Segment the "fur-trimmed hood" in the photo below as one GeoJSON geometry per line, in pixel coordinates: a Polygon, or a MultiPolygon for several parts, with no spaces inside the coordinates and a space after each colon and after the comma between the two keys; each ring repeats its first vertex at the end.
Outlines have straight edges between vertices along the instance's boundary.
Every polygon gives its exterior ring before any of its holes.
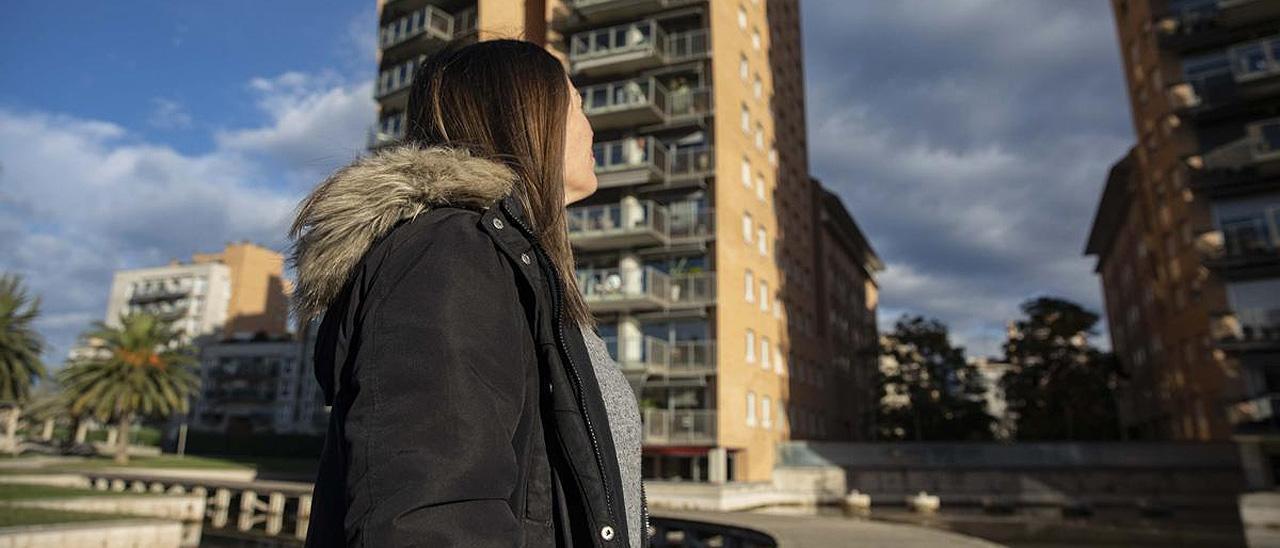
{"type": "Polygon", "coordinates": [[[295,268],[297,281],[292,304],[303,322],[321,315],[343,288],[358,263],[373,244],[402,220],[411,219],[435,206],[491,207],[514,188],[516,175],[503,163],[474,156],[462,149],[441,147],[421,148],[415,145],[396,145],[363,157],[336,171],[320,184],[299,204],[290,232],[292,242],[289,261],[295,268]]]}

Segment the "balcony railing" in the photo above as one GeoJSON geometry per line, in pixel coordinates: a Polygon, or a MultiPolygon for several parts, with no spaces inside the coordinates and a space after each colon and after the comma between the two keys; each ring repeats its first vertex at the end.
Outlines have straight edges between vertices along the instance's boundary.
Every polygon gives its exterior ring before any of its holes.
{"type": "Polygon", "coordinates": [[[692,88],[682,83],[670,90],[655,78],[651,77],[588,86],[581,89],[584,109],[595,128],[601,129],[675,122],[698,118],[709,115],[713,112],[712,96],[708,88],[692,88]]]}
{"type": "Polygon", "coordinates": [[[581,269],[577,271],[577,281],[586,301],[595,311],[644,310],[658,310],[671,307],[694,306],[703,306],[714,302],[714,272],[685,273],[672,275],[651,267],[629,268],[581,269]]]}
{"type": "Polygon", "coordinates": [[[706,56],[709,51],[709,41],[706,29],[669,33],[653,19],[580,32],[571,36],[569,58],[573,74],[598,75],[624,73],[630,73],[706,56]]]}
{"type": "Polygon", "coordinates": [[[1227,417],[1232,426],[1243,427],[1250,425],[1258,425],[1276,427],[1277,416],[1276,411],[1280,406],[1280,394],[1273,393],[1251,398],[1234,403],[1227,406],[1227,417]]]}
{"type": "Polygon", "coordinates": [[[707,444],[716,442],[716,411],[711,409],[666,410],[661,409],[645,409],[643,414],[644,436],[644,444],[707,444]]]}
{"type": "Polygon", "coordinates": [[[379,35],[379,47],[386,51],[420,36],[442,41],[448,41],[470,35],[476,31],[477,11],[474,7],[451,14],[433,5],[429,5],[412,12],[381,27],[379,35]]]}
{"type": "Polygon", "coordinates": [[[711,340],[691,340],[672,342],[654,336],[645,336],[629,344],[625,342],[619,349],[617,337],[611,336],[604,339],[611,355],[624,370],[643,370],[653,375],[661,376],[682,375],[702,375],[715,373],[715,342],[711,340]]]}
{"type": "Polygon", "coordinates": [[[401,112],[382,118],[378,124],[371,128],[367,144],[369,149],[375,149],[381,147],[390,145],[402,140],[405,136],[406,124],[406,117],[404,112],[401,112]]]}
{"type": "Polygon", "coordinates": [[[1245,308],[1212,317],[1210,324],[1212,337],[1220,344],[1233,345],[1263,345],[1270,346],[1280,344],[1280,308],[1245,308]]]}
{"type": "Polygon", "coordinates": [[[578,284],[587,303],[600,309],[607,308],[620,308],[624,309],[641,308],[660,308],[666,301],[666,297],[670,291],[670,278],[664,273],[652,267],[644,267],[635,269],[626,269],[614,268],[581,270],[577,272],[578,284]]]}
{"type": "Polygon", "coordinates": [[[568,231],[572,242],[583,248],[645,246],[666,243],[668,230],[666,208],[652,201],[625,201],[621,203],[568,208],[568,231]]]}
{"type": "Polygon", "coordinates": [[[687,184],[697,184],[714,173],[714,152],[710,144],[691,147],[669,146],[654,137],[631,137],[619,140],[598,142],[593,145],[596,162],[596,171],[599,186],[603,188],[640,184],[659,183],[662,188],[687,184]]]}
{"type": "Polygon", "coordinates": [[[192,291],[192,286],[188,283],[180,283],[176,284],[166,283],[151,285],[141,284],[135,289],[130,298],[130,303],[140,303],[161,300],[170,300],[188,296],[192,291]]]}
{"type": "Polygon", "coordinates": [[[1271,0],[1176,0],[1169,2],[1169,8],[1155,17],[1155,26],[1159,42],[1163,47],[1179,50],[1190,48],[1202,48],[1221,43],[1229,43],[1232,39],[1231,30],[1251,26],[1280,16],[1280,5],[1271,0]]]}
{"type": "Polygon", "coordinates": [[[381,99],[406,89],[411,85],[413,74],[419,63],[419,59],[411,59],[380,72],[375,93],[375,99],[381,99]]]}
{"type": "Polygon", "coordinates": [[[1200,66],[1189,66],[1183,82],[1172,85],[1169,89],[1169,100],[1175,109],[1196,114],[1251,98],[1276,95],[1275,86],[1259,86],[1253,84],[1280,76],[1280,35],[1232,47],[1225,58],[1198,61],[1200,66]]]}

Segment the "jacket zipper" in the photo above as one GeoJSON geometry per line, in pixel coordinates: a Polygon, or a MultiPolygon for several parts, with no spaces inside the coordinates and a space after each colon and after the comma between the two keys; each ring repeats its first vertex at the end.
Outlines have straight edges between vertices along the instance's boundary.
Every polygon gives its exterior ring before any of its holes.
{"type": "Polygon", "coordinates": [[[641,508],[642,512],[641,529],[641,546],[647,548],[649,545],[649,526],[650,526],[648,509],[643,480],[641,480],[641,508]]]}
{"type": "MultiPolygon", "coordinates": [[[[602,480],[602,489],[605,493],[607,514],[612,522],[618,523],[614,510],[602,456],[597,437],[585,405],[582,388],[583,383],[570,354],[565,348],[562,316],[563,298],[561,291],[559,276],[554,265],[549,265],[544,271],[549,273],[553,282],[551,286],[554,298],[553,315],[555,320],[558,348],[565,358],[575,383],[575,389],[577,393],[577,402],[591,440],[593,452],[602,480]]],[[[500,206],[529,239],[535,250],[541,255],[545,256],[545,252],[530,228],[526,226],[519,216],[513,214],[504,201],[500,206]]]]}

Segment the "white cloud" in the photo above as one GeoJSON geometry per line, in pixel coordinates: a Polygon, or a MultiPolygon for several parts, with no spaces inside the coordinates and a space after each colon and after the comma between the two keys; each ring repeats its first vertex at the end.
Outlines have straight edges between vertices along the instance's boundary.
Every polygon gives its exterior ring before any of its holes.
{"type": "Polygon", "coordinates": [[[148,120],[149,124],[155,127],[163,129],[184,129],[192,126],[192,117],[179,102],[164,98],[153,98],[153,111],[148,120]]]}
{"type": "MultiPolygon", "coordinates": [[[[42,296],[44,313],[39,325],[53,347],[45,356],[56,368],[77,335],[90,321],[102,318],[112,273],[116,269],[161,264],[173,258],[188,259],[193,252],[218,251],[226,242],[246,239],[284,251],[289,217],[304,191],[333,169],[359,153],[373,110],[369,82],[346,84],[331,75],[288,74],[252,80],[248,87],[268,121],[264,126],[219,131],[212,151],[188,155],[163,144],[148,142],[123,125],[53,113],[0,108],[0,238],[0,270],[23,274],[31,291],[42,296]]],[[[169,115],[182,110],[156,103],[169,115]]]]}

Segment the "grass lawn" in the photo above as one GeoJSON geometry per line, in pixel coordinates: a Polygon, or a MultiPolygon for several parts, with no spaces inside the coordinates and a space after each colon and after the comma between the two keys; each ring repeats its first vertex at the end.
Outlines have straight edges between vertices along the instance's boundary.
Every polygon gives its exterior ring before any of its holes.
{"type": "Polygon", "coordinates": [[[63,523],[125,519],[135,516],[128,516],[79,512],[73,512],[36,508],[14,507],[6,507],[0,510],[0,527],[7,527],[63,523]]]}
{"type": "Polygon", "coordinates": [[[38,499],[65,498],[104,496],[114,496],[148,494],[129,491],[118,492],[107,490],[85,489],[56,486],[8,484],[0,484],[0,502],[4,501],[38,499]]]}

